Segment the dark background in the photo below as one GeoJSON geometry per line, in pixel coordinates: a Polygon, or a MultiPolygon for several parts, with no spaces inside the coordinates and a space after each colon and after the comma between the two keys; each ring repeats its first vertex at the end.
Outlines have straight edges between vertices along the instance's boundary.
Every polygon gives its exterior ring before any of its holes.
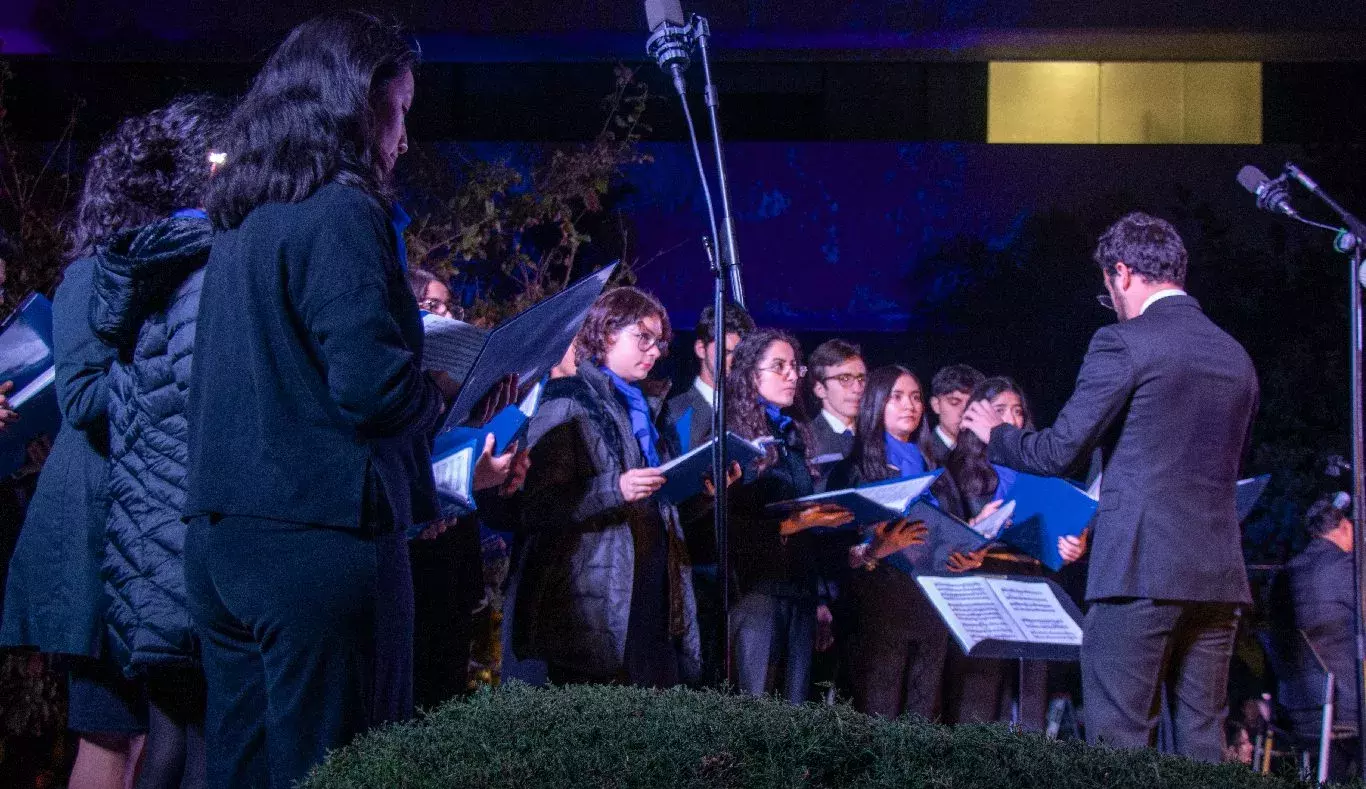
{"type": "MultiPolygon", "coordinates": [[[[798,331],[808,349],[836,332],[862,343],[871,363],[906,362],[926,380],[941,364],[964,361],[1020,380],[1039,422],[1048,424],[1068,394],[1090,334],[1111,317],[1092,298],[1102,289],[1089,255],[1097,236],[1122,213],[1139,208],[1175,221],[1192,254],[1189,288],[1210,314],[1248,347],[1258,367],[1264,394],[1248,471],[1277,473],[1267,505],[1247,528],[1249,558],[1275,562],[1296,539],[1297,514],[1317,490],[1349,487],[1321,473],[1328,456],[1347,452],[1347,268],[1325,236],[1258,211],[1233,178],[1249,162],[1272,174],[1292,158],[1348,206],[1366,207],[1360,174],[1366,161],[1366,52],[1354,32],[1366,24],[1366,6],[1356,3],[1215,2],[1122,4],[992,0],[834,3],[809,0],[685,2],[711,19],[748,302],[758,321],[798,331]],[[986,144],[987,62],[1011,58],[1234,60],[1263,61],[1263,146],[1007,146],[986,144]]],[[[635,65],[660,98],[648,111],[650,164],[632,168],[609,208],[629,218],[631,255],[642,284],[660,294],[680,327],[691,327],[710,285],[698,240],[707,228],[680,114],[659,71],[643,62],[645,14],[636,1],[356,3],[406,23],[425,53],[410,130],[414,138],[516,162],[534,160],[551,143],[574,143],[597,134],[615,63],[635,65]]],[[[263,56],[289,27],[336,3],[239,1],[141,4],[124,0],[9,0],[0,11],[0,55],[15,73],[5,97],[10,128],[21,138],[39,144],[55,137],[75,102],[81,102],[77,139],[84,150],[123,116],[148,110],[185,91],[243,92],[263,56]]],[[[694,371],[685,331],[666,369],[682,386],[694,371]]],[[[581,255],[587,264],[621,255],[620,241],[600,236],[581,255]]],[[[1320,219],[1328,216],[1302,191],[1295,203],[1320,219]]],[[[691,70],[695,101],[700,71],[691,70]]]]}

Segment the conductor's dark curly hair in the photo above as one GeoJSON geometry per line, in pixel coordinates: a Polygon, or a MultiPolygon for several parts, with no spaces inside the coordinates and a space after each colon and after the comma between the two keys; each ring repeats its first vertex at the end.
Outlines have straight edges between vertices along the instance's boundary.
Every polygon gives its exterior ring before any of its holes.
{"type": "Polygon", "coordinates": [[[164,108],[123,120],[104,140],[90,159],[74,221],[70,253],[72,260],[90,255],[117,233],[169,216],[174,210],[202,207],[211,169],[208,157],[231,112],[231,103],[217,96],[191,95],[177,98],[164,108]]]}
{"type": "Polygon", "coordinates": [[[416,66],[419,57],[398,28],[362,12],[349,10],[322,14],[294,28],[267,61],[234,114],[227,133],[226,162],[213,181],[206,208],[216,227],[228,229],[238,226],[258,205],[271,202],[292,203],[303,201],[324,185],[338,183],[360,188],[385,206],[392,200],[391,175],[380,153],[375,103],[390,82],[416,66]]]}

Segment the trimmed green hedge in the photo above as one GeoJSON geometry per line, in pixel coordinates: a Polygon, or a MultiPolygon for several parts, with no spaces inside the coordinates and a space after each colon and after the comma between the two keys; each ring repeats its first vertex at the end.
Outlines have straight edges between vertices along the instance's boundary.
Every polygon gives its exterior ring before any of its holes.
{"type": "Polygon", "coordinates": [[[303,785],[309,789],[403,788],[612,789],[764,789],[782,787],[950,788],[1035,787],[1039,789],[1189,787],[1275,789],[1304,786],[1291,780],[1260,777],[1239,765],[1208,765],[1146,751],[1118,751],[1012,733],[1003,726],[944,726],[911,719],[894,722],[867,717],[845,706],[792,707],[777,701],[682,690],[655,692],[629,688],[590,686],[538,689],[516,684],[443,705],[420,720],[375,731],[330,757],[303,785]]]}

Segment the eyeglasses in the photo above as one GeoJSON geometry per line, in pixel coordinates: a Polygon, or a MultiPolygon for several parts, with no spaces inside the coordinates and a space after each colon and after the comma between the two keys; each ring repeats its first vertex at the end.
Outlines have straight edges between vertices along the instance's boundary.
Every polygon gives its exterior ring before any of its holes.
{"type": "Polygon", "coordinates": [[[780,359],[774,361],[770,367],[759,368],[760,371],[773,373],[781,377],[787,377],[790,372],[797,378],[805,377],[808,371],[806,366],[788,362],[787,360],[780,359]]]}
{"type": "Polygon", "coordinates": [[[453,318],[458,320],[463,318],[463,310],[460,306],[456,305],[451,302],[437,299],[424,299],[417,302],[419,309],[428,312],[453,318]]]}
{"type": "Polygon", "coordinates": [[[837,375],[826,377],[822,379],[822,383],[826,383],[832,380],[838,381],[842,386],[846,387],[857,386],[861,387],[866,384],[867,374],[842,373],[837,375]]]}
{"type": "Polygon", "coordinates": [[[650,333],[627,327],[626,331],[636,337],[638,350],[642,352],[648,352],[651,348],[658,347],[661,356],[667,355],[669,344],[668,340],[650,333]]]}
{"type": "Polygon", "coordinates": [[[1100,294],[1095,297],[1100,305],[1111,311],[1117,311],[1112,297],[1107,294],[1100,294]]]}

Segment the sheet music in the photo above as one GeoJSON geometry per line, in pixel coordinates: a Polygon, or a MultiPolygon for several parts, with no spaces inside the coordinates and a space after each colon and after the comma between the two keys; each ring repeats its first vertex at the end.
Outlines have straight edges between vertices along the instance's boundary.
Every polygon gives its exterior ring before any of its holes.
{"type": "Polygon", "coordinates": [[[966,653],[981,642],[988,639],[1015,641],[1025,640],[1024,635],[989,584],[990,579],[978,576],[956,577],[918,576],[916,580],[939,611],[966,653]]]}
{"type": "Polygon", "coordinates": [[[423,317],[424,333],[422,366],[424,370],[438,370],[446,372],[455,382],[460,383],[467,378],[483,347],[489,332],[461,321],[429,313],[423,317]]]}
{"type": "Polygon", "coordinates": [[[46,370],[17,393],[9,398],[10,409],[16,409],[53,383],[55,379],[55,366],[46,370]]]}
{"type": "Polygon", "coordinates": [[[896,512],[905,512],[911,501],[917,499],[935,481],[934,477],[923,476],[911,479],[903,483],[874,485],[855,489],[858,494],[866,499],[896,512]]]}
{"type": "Polygon", "coordinates": [[[1082,629],[1064,608],[1051,587],[1047,584],[996,578],[988,579],[989,585],[1029,642],[1080,646],[1082,639],[1082,629]]]}
{"type": "Polygon", "coordinates": [[[464,504],[469,504],[472,496],[472,473],[474,462],[474,449],[468,446],[433,463],[432,467],[437,492],[442,496],[454,499],[464,504]]]}

